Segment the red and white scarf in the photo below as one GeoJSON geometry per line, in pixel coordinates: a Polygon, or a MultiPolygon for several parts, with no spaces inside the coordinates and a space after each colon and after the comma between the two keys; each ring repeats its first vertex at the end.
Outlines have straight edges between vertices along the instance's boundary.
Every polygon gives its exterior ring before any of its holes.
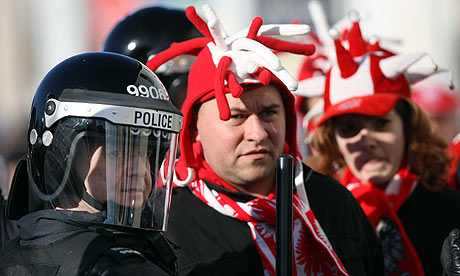
{"type": "MultiPolygon", "coordinates": [[[[270,193],[267,197],[257,198],[246,203],[236,202],[226,195],[210,188],[205,184],[204,179],[231,190],[236,190],[213,172],[204,160],[201,159],[202,165],[198,171],[194,171],[192,180],[189,185],[195,195],[205,203],[220,213],[247,222],[252,234],[253,239],[263,261],[265,275],[275,275],[276,243],[276,202],[274,193],[270,193]]],[[[293,275],[349,275],[335,252],[309,206],[305,190],[302,166],[300,159],[297,159],[295,170],[295,178],[296,192],[293,197],[293,275]]],[[[175,169],[184,172],[185,168],[178,162],[175,169]]]]}
{"type": "MultiPolygon", "coordinates": [[[[407,166],[403,166],[383,190],[370,183],[361,183],[352,173],[348,166],[345,170],[341,183],[348,188],[360,204],[377,233],[384,221],[388,221],[396,227],[402,240],[399,245],[390,245],[391,250],[401,247],[403,251],[399,258],[393,258],[390,252],[384,252],[385,264],[388,275],[400,275],[407,271],[411,275],[425,275],[421,263],[412,243],[407,235],[401,222],[396,213],[415,188],[417,184],[418,177],[410,172],[407,166]]],[[[389,244],[382,244],[385,249],[389,244]]],[[[394,241],[400,241],[397,237],[394,241]]]]}

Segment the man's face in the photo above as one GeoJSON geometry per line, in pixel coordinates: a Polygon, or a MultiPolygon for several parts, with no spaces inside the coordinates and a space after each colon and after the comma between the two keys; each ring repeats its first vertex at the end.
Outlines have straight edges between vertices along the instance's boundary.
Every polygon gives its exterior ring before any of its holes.
{"type": "Polygon", "coordinates": [[[107,189],[112,190],[117,204],[128,207],[139,207],[144,203],[151,191],[152,187],[152,179],[150,173],[150,163],[147,155],[137,155],[127,156],[116,150],[107,153],[105,147],[99,146],[90,159],[90,165],[88,175],[86,176],[85,183],[89,194],[93,196],[96,200],[102,203],[106,202],[107,198],[107,189]],[[112,169],[107,173],[107,162],[110,162],[116,166],[110,166],[112,169]],[[113,178],[112,186],[107,187],[108,178],[113,178]],[[122,165],[125,160],[118,159],[128,159],[130,164],[122,165]]]}
{"type": "Polygon", "coordinates": [[[285,139],[286,122],[284,105],[279,91],[273,86],[266,86],[244,92],[240,98],[233,98],[230,94],[226,95],[231,112],[231,118],[227,121],[220,120],[218,107],[214,98],[202,104],[198,112],[197,121],[197,131],[196,140],[201,142],[205,159],[217,175],[241,191],[256,195],[265,195],[270,192],[275,182],[275,173],[276,159],[283,151],[285,139]]]}

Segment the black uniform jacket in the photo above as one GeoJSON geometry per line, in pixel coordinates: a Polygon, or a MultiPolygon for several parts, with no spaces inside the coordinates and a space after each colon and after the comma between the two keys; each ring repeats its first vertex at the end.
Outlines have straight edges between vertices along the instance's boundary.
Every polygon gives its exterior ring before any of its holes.
{"type": "MultiPolygon", "coordinates": [[[[197,198],[188,187],[174,188],[170,212],[168,228],[166,234],[169,240],[181,247],[175,251],[178,258],[178,265],[179,275],[263,275],[263,265],[257,249],[253,241],[249,227],[245,222],[220,214],[197,198]]],[[[384,271],[381,247],[376,235],[366,216],[357,202],[348,190],[332,178],[313,172],[306,183],[306,190],[311,209],[325,232],[334,249],[350,275],[383,275],[384,271]]],[[[235,201],[245,202],[254,199],[254,197],[236,192],[232,192],[208,182],[205,183],[210,187],[228,195],[235,201]]],[[[305,177],[311,169],[304,165],[303,169],[305,177]]]]}
{"type": "Polygon", "coordinates": [[[56,211],[52,209],[38,211],[25,216],[18,221],[20,230],[19,237],[11,241],[0,253],[0,275],[42,276],[57,275],[67,276],[75,275],[169,275],[152,262],[148,260],[139,252],[126,247],[110,247],[111,243],[106,238],[95,232],[88,231],[83,225],[79,225],[78,221],[101,223],[103,218],[84,212],[56,211]],[[76,221],[72,224],[70,218],[76,221]]]}
{"type": "MultiPolygon", "coordinates": [[[[0,250],[4,247],[5,247],[9,240],[10,240],[17,236],[19,231],[16,225],[16,221],[8,219],[5,214],[6,204],[6,200],[0,199],[0,250]]],[[[0,196],[1,194],[1,189],[0,191],[0,196]]]]}
{"type": "Polygon", "coordinates": [[[408,236],[412,242],[417,252],[426,275],[431,276],[441,275],[442,271],[440,260],[441,249],[444,240],[452,229],[456,228],[460,229],[460,191],[447,189],[440,191],[432,191],[428,190],[421,185],[418,185],[397,212],[408,236]]]}

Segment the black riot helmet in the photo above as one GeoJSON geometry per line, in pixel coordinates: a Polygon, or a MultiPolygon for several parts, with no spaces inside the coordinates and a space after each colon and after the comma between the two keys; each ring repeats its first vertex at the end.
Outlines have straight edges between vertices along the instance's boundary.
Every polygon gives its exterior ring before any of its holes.
{"type": "MultiPolygon", "coordinates": [[[[63,61],[54,67],[41,81],[33,100],[28,131],[28,143],[27,166],[22,166],[28,176],[30,190],[35,197],[57,209],[77,209],[94,213],[100,213],[104,218],[104,223],[139,228],[153,228],[164,230],[167,220],[173,171],[179,131],[182,126],[182,114],[170,101],[167,91],[155,74],[139,61],[119,54],[103,52],[96,52],[76,55],[63,61]]],[[[10,200],[16,200],[13,196],[10,200]]]]}
{"type": "MultiPolygon", "coordinates": [[[[171,43],[185,41],[202,35],[187,18],[183,10],[173,9],[157,6],[150,6],[133,12],[125,17],[115,25],[104,42],[103,51],[115,52],[135,58],[145,64],[149,60],[156,54],[170,47],[171,43]]],[[[180,109],[185,98],[186,92],[188,73],[195,57],[193,56],[182,55],[161,67],[155,72],[168,90],[171,96],[172,102],[180,109]]]]}

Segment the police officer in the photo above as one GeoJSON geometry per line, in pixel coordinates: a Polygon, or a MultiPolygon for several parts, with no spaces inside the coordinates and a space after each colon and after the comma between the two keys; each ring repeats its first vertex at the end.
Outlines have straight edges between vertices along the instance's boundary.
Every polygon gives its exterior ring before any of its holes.
{"type": "Polygon", "coordinates": [[[115,53],[99,52],[80,54],[65,60],[53,68],[42,81],[33,99],[27,136],[28,144],[27,158],[20,161],[15,171],[7,209],[8,218],[19,219],[20,234],[0,254],[0,275],[153,275],[176,275],[175,255],[162,233],[166,226],[169,208],[170,190],[177,141],[182,122],[182,115],[170,101],[165,88],[154,73],[137,60],[115,53]]]}
{"type": "MultiPolygon", "coordinates": [[[[167,8],[158,6],[149,6],[135,11],[128,15],[118,22],[110,32],[105,41],[102,50],[112,52],[118,53],[132,57],[140,61],[145,64],[149,60],[156,54],[170,47],[173,42],[181,42],[192,38],[203,37],[194,26],[187,18],[183,10],[167,8]]],[[[194,56],[184,55],[178,57],[159,68],[155,72],[170,93],[173,104],[180,109],[184,100],[186,95],[187,81],[188,73],[195,59],[194,56]]]]}

